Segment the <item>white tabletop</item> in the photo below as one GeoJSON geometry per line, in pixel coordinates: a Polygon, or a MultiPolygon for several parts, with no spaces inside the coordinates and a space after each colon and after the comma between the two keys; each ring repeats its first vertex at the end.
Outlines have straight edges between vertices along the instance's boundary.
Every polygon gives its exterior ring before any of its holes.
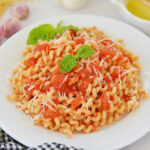
{"type": "MultiPolygon", "coordinates": [[[[70,11],[66,9],[61,6],[57,5],[50,0],[36,0],[33,2],[28,2],[31,12],[29,18],[23,21],[22,22],[23,27],[37,22],[43,19],[46,19],[55,16],[69,14],[86,14],[101,15],[115,18],[123,21],[123,19],[116,7],[112,5],[109,1],[110,0],[89,0],[87,4],[85,6],[78,10],[74,11],[70,11]]],[[[127,147],[122,149],[123,150],[149,150],[150,148],[150,133],[149,133],[141,139],[127,147]]],[[[4,22],[2,21],[4,20],[10,16],[10,14],[9,10],[8,10],[0,20],[0,23],[4,22]]]]}

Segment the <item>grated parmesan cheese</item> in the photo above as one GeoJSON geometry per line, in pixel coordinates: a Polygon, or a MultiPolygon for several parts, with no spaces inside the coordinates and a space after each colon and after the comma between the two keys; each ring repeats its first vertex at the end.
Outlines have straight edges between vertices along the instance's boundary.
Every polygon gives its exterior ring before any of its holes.
{"type": "Polygon", "coordinates": [[[67,79],[68,78],[68,74],[67,74],[63,81],[59,86],[60,88],[62,86],[67,79]]]}
{"type": "Polygon", "coordinates": [[[90,60],[89,57],[87,62],[86,60],[84,61],[88,63],[87,64],[86,67],[87,67],[93,62],[99,59],[97,58],[92,59],[94,60],[90,60]]]}
{"type": "Polygon", "coordinates": [[[34,85],[33,85],[29,87],[28,91],[30,91],[36,86],[34,85]]]}
{"type": "Polygon", "coordinates": [[[102,59],[104,58],[102,58],[100,63],[99,66],[103,66],[102,65],[104,62],[106,58],[102,59]]]}
{"type": "Polygon", "coordinates": [[[96,75],[98,76],[98,73],[94,65],[93,68],[93,69],[96,75]]]}
{"type": "Polygon", "coordinates": [[[56,112],[56,110],[54,109],[46,103],[39,103],[42,104],[44,107],[45,109],[45,105],[46,106],[53,111],[56,112]]]}
{"type": "Polygon", "coordinates": [[[131,68],[133,69],[127,70],[125,72],[120,75],[121,78],[123,76],[130,72],[135,71],[133,70],[138,70],[135,68],[131,68]]]}

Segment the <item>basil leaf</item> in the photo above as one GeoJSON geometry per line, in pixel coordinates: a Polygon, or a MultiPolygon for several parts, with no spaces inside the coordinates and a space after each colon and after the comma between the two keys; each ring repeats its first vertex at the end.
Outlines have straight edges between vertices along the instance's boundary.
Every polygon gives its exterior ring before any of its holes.
{"type": "Polygon", "coordinates": [[[75,26],[71,25],[67,26],[68,29],[71,29],[75,31],[76,33],[79,29],[79,28],[75,26]]]}
{"type": "Polygon", "coordinates": [[[92,47],[87,45],[82,45],[84,46],[80,47],[75,57],[76,59],[83,58],[87,58],[91,56],[91,55],[95,53],[95,51],[92,47]]]}
{"type": "Polygon", "coordinates": [[[54,27],[52,25],[48,24],[44,24],[42,25],[41,25],[33,29],[29,34],[28,40],[27,41],[27,45],[36,44],[38,43],[38,40],[48,40],[52,39],[56,36],[56,32],[54,27]]]}
{"type": "Polygon", "coordinates": [[[57,24],[56,29],[56,33],[61,34],[66,30],[68,29],[72,29],[76,32],[79,30],[78,27],[72,25],[66,26],[62,26],[63,21],[61,21],[57,24]]]}
{"type": "Polygon", "coordinates": [[[77,64],[77,62],[74,56],[72,55],[67,55],[63,57],[60,63],[60,69],[61,73],[63,73],[70,72],[77,64]]]}

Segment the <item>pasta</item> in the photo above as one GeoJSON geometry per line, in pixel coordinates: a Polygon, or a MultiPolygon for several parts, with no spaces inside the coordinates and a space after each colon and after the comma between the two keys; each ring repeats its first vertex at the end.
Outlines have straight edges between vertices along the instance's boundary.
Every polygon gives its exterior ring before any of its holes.
{"type": "Polygon", "coordinates": [[[90,28],[82,28],[75,33],[72,29],[68,29],[61,35],[50,41],[39,41],[37,45],[28,46],[23,53],[23,59],[21,63],[16,66],[10,79],[12,90],[12,94],[8,95],[8,99],[15,102],[15,106],[31,116],[36,124],[53,131],[58,131],[67,134],[70,138],[73,133],[86,133],[98,131],[100,127],[110,124],[119,119],[123,115],[130,112],[139,107],[140,100],[148,97],[144,89],[142,88],[141,79],[139,75],[140,70],[140,66],[138,62],[139,57],[133,55],[130,51],[126,49],[121,40],[115,41],[113,40],[102,31],[98,30],[95,26],[90,28]],[[87,45],[93,48],[95,52],[91,57],[78,59],[78,63],[77,66],[67,73],[60,73],[60,63],[63,57],[69,54],[75,55],[83,45],[87,45]]]}

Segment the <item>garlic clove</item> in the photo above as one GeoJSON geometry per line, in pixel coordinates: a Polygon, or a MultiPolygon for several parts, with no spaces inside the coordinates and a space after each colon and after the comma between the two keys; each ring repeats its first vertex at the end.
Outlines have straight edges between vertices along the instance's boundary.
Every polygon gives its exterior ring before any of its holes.
{"type": "Polygon", "coordinates": [[[24,19],[28,17],[29,15],[29,11],[30,13],[28,6],[25,4],[19,3],[15,3],[17,4],[12,4],[11,7],[11,12],[13,16],[18,18],[19,19],[24,19]]]}
{"type": "Polygon", "coordinates": [[[19,19],[15,18],[11,18],[6,20],[4,25],[5,33],[5,37],[9,37],[16,33],[17,32],[21,29],[21,23],[19,19]]]}
{"type": "Polygon", "coordinates": [[[2,24],[0,27],[0,44],[2,42],[5,36],[5,32],[4,27],[2,24]]]}
{"type": "Polygon", "coordinates": [[[62,0],[63,2],[64,7],[68,9],[73,10],[77,9],[83,6],[87,1],[88,0],[62,0]]]}

